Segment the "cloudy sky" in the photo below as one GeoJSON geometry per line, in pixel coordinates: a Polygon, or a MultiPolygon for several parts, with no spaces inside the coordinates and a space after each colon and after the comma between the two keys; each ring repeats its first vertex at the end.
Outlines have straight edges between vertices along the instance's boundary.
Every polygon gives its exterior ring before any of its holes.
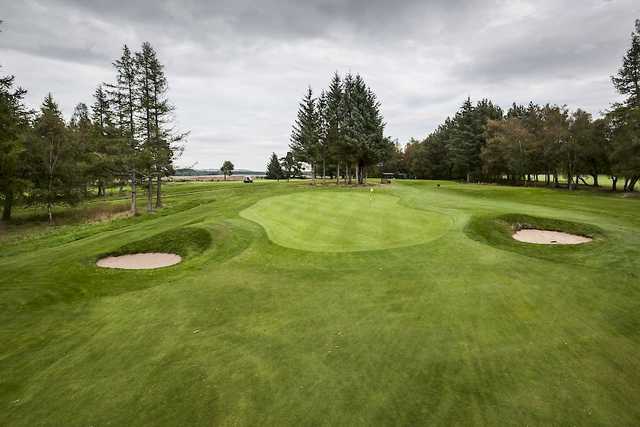
{"type": "Polygon", "coordinates": [[[239,0],[125,1],[59,0],[0,0],[0,18],[4,21],[0,35],[0,62],[3,74],[15,74],[18,83],[29,90],[27,101],[35,108],[50,90],[68,118],[77,102],[92,103],[91,95],[98,83],[113,80],[112,63],[125,43],[136,49],[144,40],[152,43],[166,67],[179,128],[192,131],[179,165],[216,168],[229,159],[239,168],[263,169],[270,152],[284,153],[298,102],[308,84],[318,90],[326,86],[333,71],[360,73],[379,96],[389,135],[404,143],[411,137],[425,137],[468,96],[475,99],[487,97],[505,108],[514,101],[567,104],[572,109],[580,107],[597,115],[617,99],[609,79],[621,62],[635,18],[640,18],[640,3],[636,0],[438,1],[325,0],[319,1],[273,0],[250,1],[239,0]]]}

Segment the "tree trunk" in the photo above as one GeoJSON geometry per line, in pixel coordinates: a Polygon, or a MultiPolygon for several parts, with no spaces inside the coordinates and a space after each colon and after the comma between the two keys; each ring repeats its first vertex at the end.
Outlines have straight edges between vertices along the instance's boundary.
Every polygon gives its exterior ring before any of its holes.
{"type": "Polygon", "coordinates": [[[612,192],[616,192],[617,190],[617,180],[618,180],[617,176],[611,176],[612,184],[612,192]]]}
{"type": "Polygon", "coordinates": [[[573,190],[573,176],[571,172],[568,172],[567,177],[568,188],[569,190],[573,190]]]}
{"type": "Polygon", "coordinates": [[[558,171],[554,172],[553,177],[554,175],[554,187],[557,188],[559,187],[559,184],[557,172],[558,171]]]}
{"type": "Polygon", "coordinates": [[[153,212],[153,180],[151,174],[148,178],[147,183],[147,212],[153,212]]]}
{"type": "Polygon", "coordinates": [[[48,221],[49,225],[53,225],[52,206],[52,204],[50,200],[47,201],[47,205],[48,221]]]}
{"type": "Polygon", "coordinates": [[[340,163],[338,160],[337,165],[336,183],[339,184],[340,182],[340,163]]]}
{"type": "Polygon", "coordinates": [[[623,187],[623,191],[625,192],[629,191],[627,189],[630,179],[629,178],[625,178],[624,186],[623,187]]]}
{"type": "Polygon", "coordinates": [[[600,187],[598,179],[598,174],[596,173],[597,174],[592,174],[593,180],[593,187],[600,187]]]}
{"type": "Polygon", "coordinates": [[[466,182],[469,183],[470,183],[470,174],[471,173],[467,172],[466,177],[466,182]]]}
{"type": "Polygon", "coordinates": [[[48,180],[48,186],[47,203],[48,219],[49,225],[53,225],[52,211],[53,177],[53,149],[51,148],[49,149],[48,180]]]}
{"type": "Polygon", "coordinates": [[[3,206],[2,219],[4,221],[9,221],[11,218],[12,209],[14,194],[13,196],[13,191],[10,190],[5,193],[5,197],[3,206]]]}
{"type": "Polygon", "coordinates": [[[325,160],[323,157],[322,164],[322,177],[323,185],[325,182],[326,169],[325,166],[325,160]]]}
{"type": "Polygon", "coordinates": [[[137,213],[137,179],[135,167],[132,172],[131,179],[131,213],[134,215],[138,214],[137,213]]]}
{"type": "Polygon", "coordinates": [[[634,192],[635,186],[639,178],[638,176],[633,176],[630,181],[628,185],[627,190],[629,192],[634,192]]]}
{"type": "Polygon", "coordinates": [[[161,208],[163,207],[162,200],[161,183],[162,184],[161,176],[158,174],[157,178],[156,197],[156,208],[161,208]]]}

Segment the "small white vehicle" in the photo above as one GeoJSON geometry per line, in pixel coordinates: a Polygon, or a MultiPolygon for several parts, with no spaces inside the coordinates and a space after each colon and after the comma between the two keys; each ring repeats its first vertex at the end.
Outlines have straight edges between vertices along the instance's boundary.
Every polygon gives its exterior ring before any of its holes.
{"type": "Polygon", "coordinates": [[[253,178],[250,176],[246,176],[243,178],[243,182],[246,183],[253,183],[253,178]]]}

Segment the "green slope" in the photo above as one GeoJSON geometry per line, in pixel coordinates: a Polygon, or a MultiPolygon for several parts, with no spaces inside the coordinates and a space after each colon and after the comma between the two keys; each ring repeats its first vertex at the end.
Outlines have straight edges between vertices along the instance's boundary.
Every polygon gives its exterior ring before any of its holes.
{"type": "Polygon", "coordinates": [[[313,189],[306,184],[282,182],[249,185],[204,183],[168,185],[167,207],[162,213],[104,224],[68,226],[20,239],[9,238],[0,247],[0,426],[161,425],[638,425],[640,421],[640,199],[546,190],[424,182],[398,183],[375,194],[383,212],[369,212],[368,195],[357,189],[313,189]],[[494,219],[507,214],[524,214],[591,225],[602,231],[602,240],[581,248],[535,248],[508,243],[487,229],[494,219]],[[186,255],[183,264],[159,270],[134,272],[96,269],[94,261],[101,254],[159,244],[163,239],[186,255]],[[276,221],[287,214],[295,227],[282,231],[276,221]],[[188,245],[181,236],[192,236],[198,244],[188,245]],[[364,230],[373,227],[387,230],[369,235],[364,230]],[[344,240],[341,234],[356,234],[358,239],[344,240]],[[362,215],[343,209],[346,204],[362,215]]]}

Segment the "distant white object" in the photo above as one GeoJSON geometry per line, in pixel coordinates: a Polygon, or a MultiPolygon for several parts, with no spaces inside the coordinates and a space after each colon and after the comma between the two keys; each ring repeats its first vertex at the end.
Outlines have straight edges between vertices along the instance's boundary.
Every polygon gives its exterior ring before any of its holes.
{"type": "Polygon", "coordinates": [[[243,180],[244,183],[253,183],[253,178],[250,176],[245,176],[243,180]]]}

